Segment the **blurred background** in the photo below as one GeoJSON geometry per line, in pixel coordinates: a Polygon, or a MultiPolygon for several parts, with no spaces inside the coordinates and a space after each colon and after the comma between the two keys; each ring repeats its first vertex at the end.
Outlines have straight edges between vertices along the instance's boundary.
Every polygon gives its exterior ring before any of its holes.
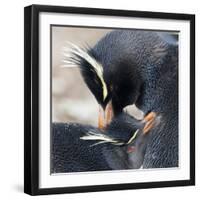
{"type": "MultiPolygon", "coordinates": [[[[87,28],[66,27],[58,26],[53,26],[52,29],[52,118],[53,122],[75,122],[85,124],[90,124],[96,126],[98,119],[98,111],[99,107],[94,97],[89,90],[85,84],[80,74],[78,67],[64,65],[64,50],[63,48],[67,46],[67,41],[77,45],[81,47],[88,45],[91,47],[95,45],[101,38],[112,30],[107,29],[87,28]]],[[[142,118],[142,113],[138,112],[134,106],[130,106],[128,109],[130,113],[134,114],[136,118],[142,118]]]]}

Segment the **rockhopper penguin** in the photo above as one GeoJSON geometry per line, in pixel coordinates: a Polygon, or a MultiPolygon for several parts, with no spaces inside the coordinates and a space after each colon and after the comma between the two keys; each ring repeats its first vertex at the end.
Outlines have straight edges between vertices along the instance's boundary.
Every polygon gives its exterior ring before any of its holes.
{"type": "Polygon", "coordinates": [[[178,167],[178,41],[178,37],[172,33],[164,33],[156,31],[124,30],[117,30],[109,33],[102,38],[94,47],[90,48],[84,49],[72,44],[69,51],[71,56],[66,58],[67,63],[75,64],[79,66],[83,77],[87,85],[100,105],[99,120],[99,128],[105,128],[111,122],[112,118],[120,114],[126,106],[134,104],[146,114],[152,112],[162,116],[162,120],[160,124],[154,132],[148,144],[143,166],[144,168],[165,167],[178,167]]]}

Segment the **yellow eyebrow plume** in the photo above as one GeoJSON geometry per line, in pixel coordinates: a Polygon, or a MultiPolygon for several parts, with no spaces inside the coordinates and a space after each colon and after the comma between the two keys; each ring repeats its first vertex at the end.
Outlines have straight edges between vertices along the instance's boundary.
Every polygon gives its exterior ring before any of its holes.
{"type": "Polygon", "coordinates": [[[64,55],[70,56],[69,55],[69,53],[77,55],[82,58],[86,60],[93,68],[96,73],[102,84],[103,100],[105,100],[108,94],[107,86],[104,80],[103,75],[103,69],[102,65],[98,62],[91,56],[85,51],[81,48],[77,46],[74,44],[68,42],[69,46],[71,47],[70,49],[66,48],[65,47],[65,52],[67,52],[68,53],[64,55]]]}
{"type": "Polygon", "coordinates": [[[136,137],[139,131],[139,129],[137,129],[134,133],[132,137],[131,137],[127,143],[128,144],[130,144],[136,137]]]}

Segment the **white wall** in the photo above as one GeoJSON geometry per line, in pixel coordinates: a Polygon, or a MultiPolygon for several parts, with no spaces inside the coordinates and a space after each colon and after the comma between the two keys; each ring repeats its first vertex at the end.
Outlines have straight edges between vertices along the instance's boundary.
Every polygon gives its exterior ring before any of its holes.
{"type": "MultiPolygon", "coordinates": [[[[198,0],[180,0],[167,0],[163,1],[159,0],[126,0],[120,1],[114,0],[110,1],[106,0],[87,0],[83,1],[79,0],[56,0],[47,1],[41,0],[30,1],[14,0],[1,1],[0,22],[1,27],[0,30],[0,90],[1,94],[0,99],[0,121],[1,127],[0,132],[1,136],[0,145],[0,156],[1,160],[0,165],[0,199],[18,199],[22,200],[31,198],[31,197],[23,193],[23,7],[33,3],[36,4],[43,4],[64,5],[90,7],[140,10],[155,11],[189,13],[196,14],[196,24],[199,23],[200,13],[200,7],[198,4],[198,0]]],[[[197,168],[197,186],[193,187],[161,188],[163,189],[134,190],[111,192],[107,192],[83,194],[60,195],[56,196],[52,195],[47,198],[51,199],[88,199],[86,200],[95,199],[111,198],[120,199],[137,199],[141,200],[146,199],[184,199],[195,198],[200,192],[200,175],[199,171],[200,167],[200,144],[198,144],[200,140],[198,133],[200,130],[199,119],[200,121],[200,115],[198,115],[196,120],[197,124],[197,133],[196,142],[199,146],[196,148],[197,154],[197,168]]],[[[200,33],[200,29],[198,25],[196,33],[196,44],[200,44],[199,37],[200,33]]],[[[200,54],[200,47],[196,46],[197,51],[196,55],[200,54]]],[[[197,103],[200,99],[200,94],[198,91],[197,98],[197,103]]],[[[196,68],[196,74],[200,74],[200,69],[196,68]]],[[[197,55],[196,66],[200,63],[197,55]]],[[[41,196],[36,199],[45,199],[45,196],[41,196]]],[[[200,81],[198,80],[196,85],[200,85],[200,81]]],[[[199,112],[199,105],[197,105],[197,109],[199,112]]]]}

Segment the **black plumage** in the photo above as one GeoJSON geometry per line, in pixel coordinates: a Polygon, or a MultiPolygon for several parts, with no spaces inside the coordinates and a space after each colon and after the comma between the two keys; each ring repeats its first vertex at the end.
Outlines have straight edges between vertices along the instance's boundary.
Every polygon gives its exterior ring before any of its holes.
{"type": "Polygon", "coordinates": [[[131,169],[140,168],[143,161],[147,143],[149,135],[143,134],[143,128],[145,124],[143,121],[139,121],[129,115],[122,113],[112,121],[110,125],[103,131],[91,126],[87,126],[78,124],[54,123],[52,127],[51,168],[51,173],[78,172],[91,171],[112,170],[116,169],[120,170],[125,169],[131,169]],[[117,145],[115,142],[109,143],[99,143],[98,145],[99,140],[86,140],[80,139],[85,136],[90,132],[94,132],[96,134],[101,134],[107,136],[117,142],[117,145]],[[136,134],[131,142],[130,139],[137,130],[137,134],[136,134]]]}
{"type": "Polygon", "coordinates": [[[104,37],[92,48],[88,50],[88,54],[101,64],[103,68],[103,78],[107,86],[108,94],[105,100],[103,99],[101,83],[95,73],[93,73],[91,64],[87,62],[84,58],[77,58],[79,59],[81,71],[85,81],[100,104],[104,107],[111,99],[115,114],[120,113],[125,106],[130,105],[140,100],[138,98],[147,94],[143,93],[156,87],[156,81],[160,76],[174,66],[174,63],[171,67],[173,60],[171,57],[177,50],[177,46],[163,39],[165,36],[161,37],[163,34],[151,31],[127,30],[123,31],[114,31],[108,34],[104,37]]]}
{"type": "Polygon", "coordinates": [[[162,116],[160,125],[154,131],[148,145],[143,167],[147,168],[162,167],[178,167],[178,48],[177,35],[173,36],[169,33],[164,33],[152,31],[128,30],[120,30],[111,32],[104,37],[92,48],[87,51],[89,55],[101,65],[103,69],[103,79],[106,85],[108,93],[104,99],[102,82],[99,78],[90,63],[82,57],[78,57],[74,55],[79,60],[79,64],[84,80],[94,95],[101,106],[105,109],[108,102],[112,102],[112,106],[114,111],[115,116],[121,113],[127,105],[135,104],[143,111],[145,115],[153,111],[162,116]]]}
{"type": "Polygon", "coordinates": [[[143,165],[144,168],[159,168],[174,167],[178,167],[179,161],[178,152],[179,148],[178,135],[178,86],[177,82],[178,80],[177,69],[174,65],[174,69],[166,73],[158,79],[156,87],[148,97],[148,104],[140,106],[145,110],[153,109],[155,112],[160,113],[162,117],[160,125],[153,130],[152,129],[151,138],[148,143],[143,165]]]}

